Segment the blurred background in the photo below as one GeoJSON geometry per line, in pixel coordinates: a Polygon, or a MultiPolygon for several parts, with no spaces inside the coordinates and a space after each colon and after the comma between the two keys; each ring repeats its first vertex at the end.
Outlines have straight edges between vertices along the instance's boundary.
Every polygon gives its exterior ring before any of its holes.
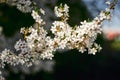
{"type": "MultiPolygon", "coordinates": [[[[76,50],[71,50],[63,52],[56,52],[54,59],[51,61],[39,61],[34,64],[35,65],[29,68],[26,68],[22,66],[18,66],[14,68],[10,66],[7,65],[5,70],[4,73],[7,79],[8,80],[67,80],[71,79],[78,80],[105,80],[119,80],[120,66],[120,15],[120,8],[119,10],[120,5],[120,1],[118,0],[118,2],[112,15],[112,19],[109,21],[104,21],[103,26],[103,31],[102,35],[98,35],[98,37],[96,41],[97,43],[101,44],[102,48],[103,48],[101,52],[100,52],[95,55],[93,55],[85,53],[84,54],[80,53],[76,50]],[[41,63],[37,66],[36,63],[41,63]]],[[[108,0],[36,0],[38,4],[38,6],[44,9],[47,15],[43,16],[42,16],[46,22],[47,23],[45,29],[49,29],[52,24],[52,22],[57,19],[56,18],[53,11],[55,6],[60,4],[61,3],[66,3],[70,8],[70,13],[69,11],[70,16],[69,21],[68,21],[71,26],[79,25],[80,21],[84,21],[85,20],[90,21],[96,16],[100,13],[101,10],[103,10],[108,7],[104,2],[108,0]]],[[[1,34],[0,41],[0,51],[1,51],[5,48],[13,49],[14,47],[15,42],[21,38],[22,38],[22,36],[19,32],[20,28],[23,27],[27,27],[31,26],[34,22],[34,21],[29,13],[25,14],[16,9],[16,7],[10,6],[3,3],[1,3],[0,6],[0,25],[3,29],[2,36],[1,34]]]]}

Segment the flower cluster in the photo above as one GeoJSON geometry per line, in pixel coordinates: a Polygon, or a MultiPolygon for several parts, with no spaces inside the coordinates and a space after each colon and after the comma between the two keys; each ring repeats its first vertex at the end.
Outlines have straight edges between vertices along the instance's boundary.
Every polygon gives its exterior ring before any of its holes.
{"type": "Polygon", "coordinates": [[[107,19],[108,21],[111,17],[111,14],[109,13],[111,13],[109,8],[104,11],[101,12],[98,17],[94,18],[94,20],[90,22],[86,22],[86,20],[83,22],[80,23],[82,24],[74,27],[72,27],[67,23],[66,19],[67,20],[69,16],[68,14],[69,10],[68,9],[69,7],[65,4],[63,8],[60,4],[60,7],[58,8],[59,7],[55,7],[55,13],[57,17],[61,17],[61,21],[57,21],[53,22],[53,26],[51,26],[51,30],[52,32],[55,36],[53,40],[55,41],[53,41],[55,44],[55,48],[60,49],[77,49],[81,52],[87,51],[88,48],[88,53],[93,54],[97,53],[96,52],[101,50],[101,46],[96,43],[95,42],[97,35],[101,33],[102,30],[101,25],[102,27],[102,22],[107,19]]]}
{"type": "MultiPolygon", "coordinates": [[[[39,57],[43,59],[47,59],[45,58],[49,59],[53,59],[52,58],[54,55],[51,53],[55,50],[54,49],[50,43],[51,43],[52,39],[48,36],[47,37],[47,32],[42,28],[44,27],[41,27],[37,24],[33,25],[35,26],[28,28],[30,29],[24,30],[23,31],[25,32],[20,31],[25,34],[26,34],[26,30],[28,35],[23,36],[25,37],[25,40],[28,47],[25,49],[28,50],[28,55],[29,54],[31,54],[35,56],[33,57],[38,57],[39,59],[39,57]],[[30,50],[27,49],[29,48],[30,50]]],[[[15,46],[18,46],[16,49],[19,49],[19,46],[17,43],[15,46]]]]}
{"type": "MultiPolygon", "coordinates": [[[[41,24],[43,22],[43,18],[42,20],[41,16],[37,15],[39,14],[33,10],[31,16],[32,14],[32,16],[36,23],[37,22],[39,24],[41,24]]],[[[43,13],[44,13],[44,12],[43,11],[43,13]]]]}
{"type": "MultiPolygon", "coordinates": [[[[82,53],[86,51],[88,51],[89,54],[91,54],[95,55],[95,53],[101,50],[101,46],[96,43],[95,42],[97,35],[101,33],[102,29],[101,30],[102,22],[105,20],[109,20],[111,17],[111,10],[114,9],[110,7],[104,11],[101,12],[97,17],[92,20],[94,21],[88,22],[86,20],[80,23],[80,25],[76,25],[75,27],[71,27],[68,23],[67,21],[69,17],[68,12],[69,12],[69,8],[65,3],[64,7],[62,4],[58,7],[56,6],[54,10],[55,11],[55,15],[61,19],[60,21],[54,21],[53,24],[50,29],[54,37],[48,36],[48,35],[47,31],[43,27],[45,23],[37,11],[30,7],[32,4],[33,3],[29,0],[18,0],[20,1],[14,0],[9,0],[15,4],[12,5],[16,5],[18,9],[24,12],[31,12],[31,15],[35,21],[35,24],[32,26],[28,28],[21,28],[21,31],[20,31],[24,36],[24,40],[21,39],[17,41],[14,47],[16,51],[15,52],[9,51],[11,50],[6,49],[0,53],[0,67],[4,69],[5,63],[15,66],[16,65],[21,65],[29,67],[36,61],[43,59],[48,59],[52,60],[52,59],[54,56],[54,52],[59,49],[77,49],[82,53]]],[[[40,11],[43,15],[44,13],[44,11],[40,9],[40,11]]],[[[1,76],[0,78],[2,79],[1,76]]]]}
{"type": "Polygon", "coordinates": [[[54,9],[55,14],[58,18],[59,17],[63,18],[63,20],[67,20],[69,16],[68,11],[69,13],[69,8],[65,3],[64,7],[61,3],[59,7],[57,5],[54,9]]]}
{"type": "Polygon", "coordinates": [[[13,6],[16,6],[18,10],[19,10],[25,13],[30,12],[32,11],[33,7],[32,5],[34,4],[29,0],[1,0],[0,3],[4,3],[3,2],[13,6]]]}
{"type": "Polygon", "coordinates": [[[80,23],[83,25],[77,26],[76,26],[73,28],[69,26],[66,22],[56,21],[53,24],[53,25],[51,29],[52,32],[55,36],[54,41],[56,45],[56,48],[59,49],[66,49],[64,48],[71,49],[77,49],[81,52],[84,53],[82,52],[86,51],[87,48],[89,52],[89,53],[94,54],[98,51],[97,50],[98,48],[98,50],[101,49],[101,47],[95,43],[94,42],[97,36],[97,34],[101,33],[101,29],[100,25],[101,27],[100,23],[99,26],[96,21],[91,22],[87,23],[86,21],[80,23]],[[90,50],[92,49],[94,49],[92,48],[97,49],[93,51],[90,50]]]}

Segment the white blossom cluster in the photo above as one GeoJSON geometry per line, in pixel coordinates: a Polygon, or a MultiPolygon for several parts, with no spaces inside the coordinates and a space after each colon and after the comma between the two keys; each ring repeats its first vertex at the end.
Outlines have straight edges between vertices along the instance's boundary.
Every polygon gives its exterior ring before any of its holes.
{"type": "Polygon", "coordinates": [[[48,60],[42,61],[44,60],[39,61],[41,60],[36,60],[31,67],[27,67],[23,65],[19,66],[21,65],[16,66],[12,67],[14,66],[10,66],[10,67],[13,71],[15,73],[23,72],[23,74],[31,74],[41,71],[39,70],[43,70],[47,72],[52,72],[53,71],[53,67],[55,63],[53,60],[48,60]]]}
{"type": "MultiPolygon", "coordinates": [[[[36,22],[39,24],[42,24],[43,20],[41,17],[40,15],[39,17],[39,14],[33,10],[32,9],[32,14],[31,14],[33,18],[35,21],[36,22]]],[[[41,12],[42,13],[44,14],[44,11],[41,9],[40,8],[41,12]]]]}
{"type": "Polygon", "coordinates": [[[0,3],[6,3],[13,6],[16,6],[18,10],[19,10],[25,13],[31,12],[33,8],[32,4],[33,5],[34,4],[30,1],[32,0],[1,0],[0,3]]]}
{"type": "Polygon", "coordinates": [[[68,11],[69,13],[69,8],[65,3],[64,7],[61,3],[59,7],[57,5],[54,9],[55,14],[58,18],[59,17],[63,18],[63,20],[67,20],[69,16],[68,11]]]}
{"type": "Polygon", "coordinates": [[[56,45],[55,48],[60,49],[66,49],[64,48],[71,49],[77,49],[81,52],[84,53],[82,52],[88,51],[89,54],[95,54],[96,52],[101,50],[100,44],[99,46],[96,42],[95,44],[95,42],[97,35],[101,33],[102,30],[101,25],[102,27],[102,22],[105,20],[109,20],[111,17],[110,10],[108,7],[105,11],[101,11],[100,15],[98,17],[94,18],[94,20],[90,22],[86,22],[86,20],[83,22],[81,22],[81,25],[76,26],[72,28],[67,22],[68,16],[69,18],[68,12],[69,12],[68,8],[69,8],[65,3],[64,7],[61,7],[61,4],[59,8],[57,7],[55,7],[55,13],[57,17],[61,17],[61,21],[55,21],[53,22],[53,26],[51,26],[51,30],[52,32],[55,36],[53,40],[54,44],[56,45]]]}
{"type": "MultiPolygon", "coordinates": [[[[14,66],[18,65],[22,65],[28,67],[32,66],[32,64],[39,60],[43,59],[48,59],[52,60],[52,59],[54,56],[54,52],[59,49],[77,49],[82,53],[86,51],[88,51],[89,55],[90,54],[96,55],[94,54],[102,49],[101,48],[95,41],[97,37],[97,35],[101,33],[102,29],[101,30],[102,22],[105,20],[109,20],[111,17],[111,10],[112,8],[111,7],[102,12],[97,16],[99,17],[94,18],[93,21],[89,22],[85,21],[80,23],[80,25],[76,25],[75,27],[71,27],[67,22],[67,21],[69,17],[68,12],[69,12],[69,8],[65,3],[64,7],[62,4],[58,7],[56,6],[54,10],[55,11],[55,15],[61,19],[60,21],[54,21],[53,24],[50,29],[54,37],[48,36],[48,35],[47,31],[43,27],[45,23],[37,11],[35,10],[30,11],[31,13],[31,15],[35,21],[35,24],[32,26],[28,28],[21,28],[21,31],[20,31],[24,36],[24,40],[21,39],[17,41],[14,47],[16,50],[16,52],[13,52],[7,49],[6,49],[0,53],[0,67],[3,69],[6,63],[14,66]]],[[[14,4],[16,4],[20,7],[17,9],[19,9],[24,12],[24,9],[21,8],[25,5],[31,5],[31,4],[30,0],[21,0],[17,1],[15,0],[11,0],[17,3],[14,4]]],[[[42,10],[39,11],[43,14],[44,14],[44,11],[42,10]]],[[[1,79],[0,80],[2,80],[2,77],[0,76],[1,79]]]]}
{"type": "MultiPolygon", "coordinates": [[[[31,57],[38,59],[36,58],[40,59],[38,58],[42,59],[40,58],[45,59],[52,59],[53,55],[54,56],[52,52],[55,51],[52,45],[50,44],[52,40],[49,36],[45,36],[47,35],[47,32],[42,28],[44,27],[40,27],[37,23],[34,27],[31,27],[27,30],[23,30],[23,28],[21,32],[25,34],[26,32],[27,31],[29,35],[27,35],[29,36],[25,35],[25,39],[27,46],[28,47],[24,47],[26,45],[22,46],[26,49],[25,53],[23,54],[26,54],[26,52],[27,51],[27,53],[30,55],[34,55],[31,57]]],[[[19,46],[19,44],[16,44],[15,47],[16,50],[21,49],[19,46]]],[[[21,44],[25,41],[23,41],[22,43],[20,40],[21,44]]]]}

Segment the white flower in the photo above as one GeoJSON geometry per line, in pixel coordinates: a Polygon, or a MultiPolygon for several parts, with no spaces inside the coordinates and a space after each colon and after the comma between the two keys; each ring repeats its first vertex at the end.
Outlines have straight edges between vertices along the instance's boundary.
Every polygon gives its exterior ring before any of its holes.
{"type": "Polygon", "coordinates": [[[83,53],[87,50],[83,47],[80,47],[79,50],[79,52],[83,53]]]}
{"type": "Polygon", "coordinates": [[[25,32],[25,27],[23,27],[22,29],[21,27],[20,33],[24,34],[25,32]]]}
{"type": "Polygon", "coordinates": [[[37,12],[33,10],[32,9],[32,14],[31,14],[34,20],[35,19],[36,21],[36,18],[39,18],[39,16],[37,12]]]}
{"type": "Polygon", "coordinates": [[[42,24],[43,20],[41,17],[42,16],[38,16],[40,15],[35,11],[33,10],[31,15],[32,15],[33,18],[37,23],[42,24]]]}
{"type": "Polygon", "coordinates": [[[55,34],[61,32],[62,32],[65,27],[65,24],[64,23],[59,21],[55,21],[53,24],[53,26],[51,28],[52,33],[55,34]]]}
{"type": "Polygon", "coordinates": [[[55,15],[58,17],[64,16],[63,15],[59,10],[57,6],[54,8],[55,15]]]}
{"type": "Polygon", "coordinates": [[[52,60],[52,59],[54,56],[51,51],[47,50],[45,52],[41,54],[41,58],[44,59],[48,59],[52,60]]]}
{"type": "Polygon", "coordinates": [[[69,8],[66,3],[63,7],[62,5],[62,3],[60,7],[55,6],[57,7],[54,8],[55,15],[58,17],[63,17],[63,15],[66,19],[65,20],[69,19],[66,17],[69,17],[68,13],[69,11],[69,8]]]}
{"type": "Polygon", "coordinates": [[[45,15],[45,11],[41,8],[40,7],[40,12],[44,15],[45,15]]]}
{"type": "Polygon", "coordinates": [[[106,17],[105,13],[103,12],[101,12],[99,16],[100,16],[100,20],[104,20],[106,17]]]}
{"type": "Polygon", "coordinates": [[[66,3],[64,6],[64,12],[67,13],[69,12],[69,7],[66,3]]]}
{"type": "Polygon", "coordinates": [[[106,4],[110,5],[111,4],[109,0],[105,2],[106,4]]]}
{"type": "Polygon", "coordinates": [[[108,8],[105,9],[106,12],[110,12],[110,9],[108,8]]]}
{"type": "Polygon", "coordinates": [[[28,53],[30,49],[28,46],[28,44],[24,41],[23,41],[20,39],[21,40],[17,41],[14,47],[16,50],[17,51],[21,50],[21,53],[24,54],[28,53]]]}
{"type": "Polygon", "coordinates": [[[97,52],[96,48],[91,48],[93,49],[89,49],[89,54],[91,54],[95,55],[96,51],[97,52]]]}
{"type": "Polygon", "coordinates": [[[40,24],[43,22],[43,18],[42,20],[41,16],[38,17],[34,20],[40,24]]]}
{"type": "Polygon", "coordinates": [[[102,49],[101,46],[96,43],[94,43],[95,48],[99,51],[102,49]]]}

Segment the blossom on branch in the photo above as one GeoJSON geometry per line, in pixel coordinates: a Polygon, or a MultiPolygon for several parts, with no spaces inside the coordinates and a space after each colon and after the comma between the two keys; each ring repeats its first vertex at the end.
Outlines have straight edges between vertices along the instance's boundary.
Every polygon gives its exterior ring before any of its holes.
{"type": "MultiPolygon", "coordinates": [[[[14,52],[13,52],[8,49],[3,50],[0,54],[0,67],[4,69],[5,63],[15,66],[16,65],[22,65],[28,67],[32,66],[34,62],[41,60],[49,59],[51,61],[54,56],[54,52],[58,50],[59,49],[76,49],[80,52],[83,53],[88,50],[88,54],[92,54],[95,55],[96,53],[97,52],[101,50],[101,46],[96,43],[95,42],[96,39],[98,34],[101,34],[102,28],[101,28],[103,20],[109,20],[111,17],[111,11],[115,5],[111,7],[111,3],[109,8],[104,11],[100,11],[102,12],[90,22],[85,21],[79,23],[81,24],[74,27],[72,27],[68,24],[67,20],[69,19],[69,13],[68,15],[69,9],[69,8],[66,3],[64,6],[61,3],[59,7],[56,6],[54,10],[55,11],[55,15],[60,19],[59,21],[55,21],[53,22],[50,30],[54,36],[55,37],[48,36],[48,32],[44,29],[45,23],[42,18],[39,14],[39,12],[43,14],[44,16],[45,12],[41,9],[40,8],[38,12],[36,8],[35,9],[34,3],[29,0],[18,0],[20,1],[15,0],[11,0],[6,2],[12,5],[17,6],[17,8],[23,12],[30,12],[31,14],[31,15],[35,21],[35,24],[32,26],[28,28],[21,28],[20,34],[21,32],[24,36],[24,40],[21,40],[21,39],[17,41],[14,47],[16,51],[14,52]],[[15,53],[16,52],[18,53],[15,53]]],[[[1,74],[2,74],[0,71],[0,79],[2,79],[1,74]]]]}

